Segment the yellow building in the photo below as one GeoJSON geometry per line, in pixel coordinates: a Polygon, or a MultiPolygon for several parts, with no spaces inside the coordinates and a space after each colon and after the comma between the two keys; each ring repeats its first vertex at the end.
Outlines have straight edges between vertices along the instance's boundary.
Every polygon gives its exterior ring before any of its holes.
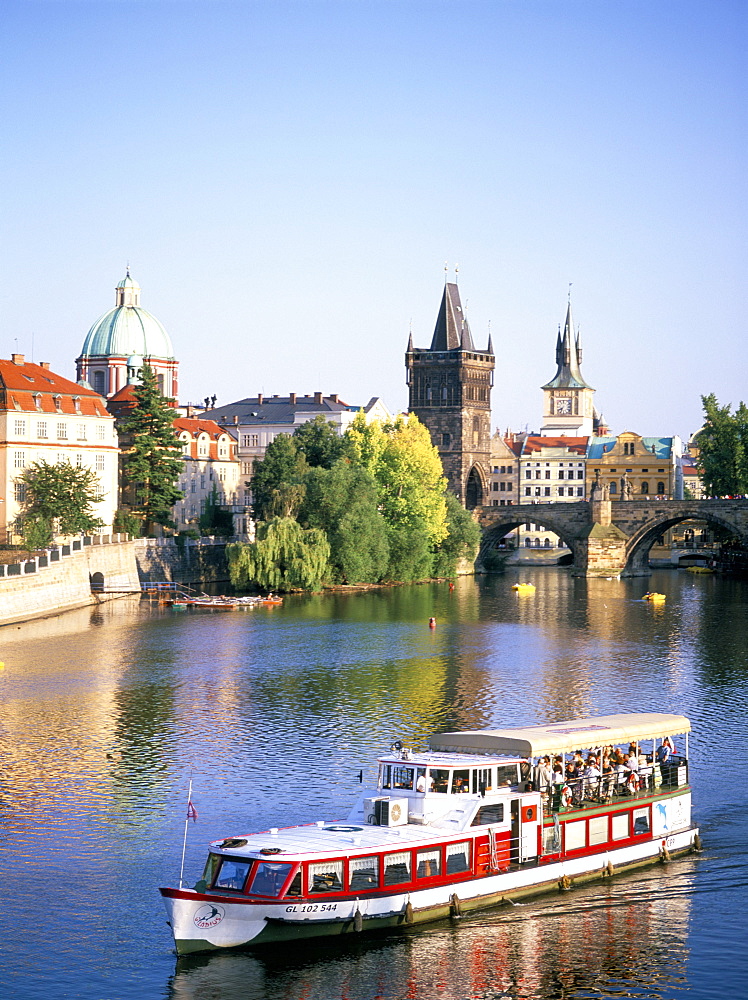
{"type": "Polygon", "coordinates": [[[680,437],[645,437],[626,430],[616,437],[591,437],[589,443],[586,466],[586,495],[589,496],[593,485],[598,479],[607,490],[611,500],[616,501],[627,499],[683,499],[683,485],[681,459],[684,450],[680,437]]]}

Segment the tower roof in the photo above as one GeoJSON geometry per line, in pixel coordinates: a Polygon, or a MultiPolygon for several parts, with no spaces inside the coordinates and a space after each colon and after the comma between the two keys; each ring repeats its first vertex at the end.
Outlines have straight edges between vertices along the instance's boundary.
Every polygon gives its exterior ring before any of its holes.
{"type": "Polygon", "coordinates": [[[559,331],[556,347],[556,356],[557,370],[553,379],[541,388],[543,389],[576,388],[592,388],[585,381],[581,373],[581,342],[579,334],[575,334],[571,306],[569,301],[564,327],[563,337],[559,331]]]}
{"type": "Polygon", "coordinates": [[[96,321],[87,334],[81,353],[81,357],[128,357],[136,354],[145,358],[174,359],[174,353],[170,338],[162,324],[146,310],[140,306],[140,286],[130,275],[128,267],[126,277],[116,286],[116,306],[96,321]]]}
{"type": "Polygon", "coordinates": [[[469,326],[461,305],[459,290],[456,283],[447,282],[444,287],[444,291],[431,344],[430,351],[449,351],[461,349],[471,351],[475,350],[469,326]]]}

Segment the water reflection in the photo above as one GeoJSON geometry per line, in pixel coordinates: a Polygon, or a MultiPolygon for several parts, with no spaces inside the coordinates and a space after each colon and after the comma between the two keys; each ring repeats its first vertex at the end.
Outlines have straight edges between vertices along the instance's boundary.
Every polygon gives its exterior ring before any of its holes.
{"type": "Polygon", "coordinates": [[[236,953],[179,959],[167,995],[174,1000],[196,1000],[218,995],[225,1000],[296,1000],[303,997],[318,1000],[431,1000],[438,996],[453,1000],[495,1000],[500,997],[523,999],[590,996],[661,997],[686,984],[693,862],[682,862],[664,878],[661,872],[621,878],[605,891],[597,887],[521,905],[492,910],[453,922],[444,922],[397,936],[341,941],[294,948],[292,952],[236,953]]]}

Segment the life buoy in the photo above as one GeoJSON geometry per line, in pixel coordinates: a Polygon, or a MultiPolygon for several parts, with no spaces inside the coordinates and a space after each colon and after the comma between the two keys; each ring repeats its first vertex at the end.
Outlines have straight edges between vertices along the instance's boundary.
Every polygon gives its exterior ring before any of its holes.
{"type": "Polygon", "coordinates": [[[637,775],[635,772],[631,771],[627,779],[626,783],[631,794],[636,793],[639,789],[639,780],[637,775]]]}
{"type": "Polygon", "coordinates": [[[564,807],[570,806],[573,798],[571,790],[566,784],[562,789],[561,794],[561,800],[564,807]]]}

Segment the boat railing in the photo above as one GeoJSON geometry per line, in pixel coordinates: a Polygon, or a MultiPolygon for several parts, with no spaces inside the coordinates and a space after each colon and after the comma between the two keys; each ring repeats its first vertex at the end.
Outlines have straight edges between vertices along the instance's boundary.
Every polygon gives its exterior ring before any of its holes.
{"type": "Polygon", "coordinates": [[[611,774],[591,777],[583,776],[566,780],[563,784],[541,787],[544,815],[549,816],[556,812],[607,803],[620,799],[646,796],[663,789],[682,786],[688,783],[688,762],[685,757],[673,756],[667,762],[642,765],[638,770],[617,771],[611,774]]]}

